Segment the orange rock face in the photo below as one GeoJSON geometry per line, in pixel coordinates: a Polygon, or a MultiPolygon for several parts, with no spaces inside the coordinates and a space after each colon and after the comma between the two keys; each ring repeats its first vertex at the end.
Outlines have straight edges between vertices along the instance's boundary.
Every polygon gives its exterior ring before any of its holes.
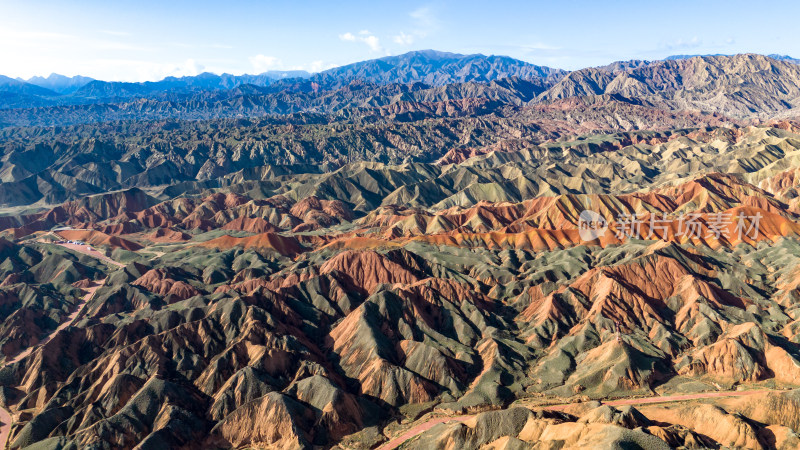
{"type": "Polygon", "coordinates": [[[269,232],[243,238],[238,238],[227,236],[220,237],[201,244],[200,245],[204,247],[225,249],[235,247],[240,247],[248,249],[273,250],[285,256],[293,256],[301,253],[303,249],[297,240],[293,238],[289,238],[269,232]]]}
{"type": "Polygon", "coordinates": [[[320,267],[320,273],[325,274],[335,271],[347,274],[352,280],[354,284],[367,292],[372,292],[380,284],[397,284],[406,285],[417,281],[416,277],[405,268],[395,263],[376,252],[370,251],[345,251],[328,261],[320,267]]]}

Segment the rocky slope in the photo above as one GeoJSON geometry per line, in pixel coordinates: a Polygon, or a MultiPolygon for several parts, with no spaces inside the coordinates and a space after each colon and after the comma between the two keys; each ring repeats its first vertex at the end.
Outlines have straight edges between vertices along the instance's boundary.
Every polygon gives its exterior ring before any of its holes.
{"type": "MultiPolygon", "coordinates": [[[[793,204],[800,139],[792,123],[774,126],[729,126],[584,136],[535,145],[503,144],[450,161],[394,165],[354,161],[335,170],[319,166],[271,166],[242,170],[213,180],[87,196],[43,211],[7,217],[2,221],[1,328],[0,402],[12,413],[10,447],[78,448],[191,447],[366,448],[392,437],[393,420],[431,411],[448,415],[504,408],[517,398],[562,401],[725,390],[741,386],[788,389],[800,384],[800,335],[797,320],[800,213],[793,204]],[[589,241],[581,237],[581,211],[591,209],[608,220],[608,230],[589,241]],[[53,333],[78,306],[85,285],[105,278],[73,324],[53,333]],[[66,248],[54,243],[64,239],[85,241],[120,266],[76,246],[66,248]],[[640,219],[640,236],[626,235],[625,214],[640,219]],[[702,233],[686,234],[687,216],[703,226],[702,233]],[[713,224],[727,217],[729,221],[712,233],[713,224]]],[[[606,445],[790,447],[795,425],[778,407],[711,402],[701,416],[681,404],[663,410],[596,408],[573,414],[513,408],[479,415],[472,421],[435,426],[417,438],[422,447],[579,448],[591,441],[606,445]]],[[[775,405],[794,401],[776,392],[775,405]]]]}
{"type": "Polygon", "coordinates": [[[428,116],[479,115],[525,104],[548,105],[559,100],[588,98],[612,99],[633,106],[647,106],[667,115],[682,112],[716,114],[741,120],[759,120],[796,117],[800,66],[788,61],[755,54],[700,56],[676,60],[616,62],[607,66],[568,72],[534,65],[502,56],[463,55],[424,51],[352,64],[312,75],[302,74],[221,75],[201,74],[196,77],[170,78],[158,82],[134,83],[92,81],[69,95],[61,95],[32,84],[10,79],[0,83],[0,122],[4,127],[40,125],[49,126],[110,122],[122,120],[203,120],[307,113],[332,115],[333,120],[360,118],[393,114],[403,121],[428,116]]]}

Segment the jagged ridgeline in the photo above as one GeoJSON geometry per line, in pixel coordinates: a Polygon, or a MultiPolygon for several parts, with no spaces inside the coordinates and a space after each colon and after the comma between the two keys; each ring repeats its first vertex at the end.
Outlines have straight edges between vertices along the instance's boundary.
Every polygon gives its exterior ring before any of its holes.
{"type": "Polygon", "coordinates": [[[318,73],[268,73],[252,76],[202,75],[141,84],[58,77],[0,82],[0,448],[76,449],[81,448],[448,448],[797,448],[800,372],[800,128],[795,120],[800,70],[793,60],[755,55],[679,57],[662,61],[632,61],[568,72],[501,57],[424,51],[359,63],[318,73]],[[604,227],[586,239],[585,210],[603,219],[604,227]],[[686,232],[688,219],[701,231],[686,232]]]}

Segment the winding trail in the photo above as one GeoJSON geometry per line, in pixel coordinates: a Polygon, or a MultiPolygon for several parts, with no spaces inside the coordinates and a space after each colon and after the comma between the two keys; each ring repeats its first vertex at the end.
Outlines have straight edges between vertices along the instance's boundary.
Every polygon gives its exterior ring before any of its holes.
{"type": "MultiPolygon", "coordinates": [[[[9,365],[15,363],[28,356],[35,348],[46,344],[59,332],[70,326],[75,322],[79,315],[83,310],[86,304],[94,295],[97,290],[105,283],[106,279],[102,279],[91,284],[91,286],[83,290],[87,293],[82,298],[75,311],[71,313],[63,323],[37,344],[28,348],[11,359],[6,361],[4,365],[9,365]]],[[[0,450],[4,447],[0,446],[0,450]]]]}
{"type": "Polygon", "coordinates": [[[118,267],[123,267],[125,265],[113,260],[97,250],[87,245],[83,245],[64,243],[60,243],[58,244],[54,244],[68,249],[91,256],[111,265],[118,267]]]}
{"type": "Polygon", "coordinates": [[[443,423],[454,422],[464,422],[475,417],[475,415],[464,415],[466,416],[446,417],[439,417],[413,427],[401,435],[380,446],[377,450],[390,450],[398,447],[412,438],[432,428],[436,425],[443,423]]]}
{"type": "MultiPolygon", "coordinates": [[[[723,391],[676,395],[624,399],[601,402],[605,405],[615,406],[638,405],[658,403],[666,403],[687,401],[700,399],[722,397],[738,397],[766,393],[771,391],[763,388],[762,390],[737,391],[723,391]]],[[[391,450],[395,449],[411,439],[441,423],[456,422],[464,422],[476,417],[477,414],[469,415],[434,418],[413,427],[402,434],[392,439],[379,447],[378,450],[391,450]]],[[[563,410],[570,406],[574,405],[574,403],[561,404],[548,406],[532,406],[531,409],[543,409],[557,411],[563,410]]]]}
{"type": "MultiPolygon", "coordinates": [[[[86,293],[82,298],[75,311],[71,313],[63,323],[50,334],[37,344],[28,348],[11,359],[5,362],[6,366],[17,362],[30,355],[33,350],[49,342],[56,334],[70,326],[77,320],[81,312],[84,310],[87,303],[94,295],[99,288],[105,284],[106,279],[102,279],[91,284],[88,288],[84,289],[86,293]]],[[[12,424],[12,419],[8,410],[0,407],[0,450],[5,450],[10,433],[12,424]]]]}
{"type": "MultiPolygon", "coordinates": [[[[5,362],[6,366],[17,362],[30,355],[33,350],[49,342],[56,334],[70,326],[77,320],[88,302],[94,295],[99,288],[104,285],[107,278],[98,281],[92,282],[88,288],[84,289],[85,293],[74,312],[72,312],[62,324],[36,345],[30,347],[5,362]]],[[[120,267],[124,267],[124,265],[113,260],[96,250],[86,245],[68,244],[55,244],[69,249],[101,260],[113,266],[120,267]]],[[[5,450],[12,426],[12,418],[10,412],[4,408],[0,407],[0,450],[5,450]]]]}
{"type": "Polygon", "coordinates": [[[10,413],[4,408],[0,407],[0,449],[5,450],[7,445],[7,441],[11,430],[12,419],[10,413]]]}

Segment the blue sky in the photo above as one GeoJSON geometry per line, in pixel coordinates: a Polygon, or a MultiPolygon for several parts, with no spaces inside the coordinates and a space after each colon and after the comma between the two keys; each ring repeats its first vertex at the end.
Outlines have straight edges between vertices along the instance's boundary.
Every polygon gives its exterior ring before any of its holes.
{"type": "Polygon", "coordinates": [[[507,1],[503,0],[406,2],[360,1],[329,2],[302,0],[292,2],[147,0],[129,1],[37,1],[0,0],[0,74],[22,78],[54,72],[110,80],[142,81],[159,79],[169,75],[193,75],[201,72],[258,73],[269,70],[301,69],[315,71],[348,63],[421,49],[432,49],[462,53],[503,54],[536,64],[572,69],[631,59],[658,59],[674,54],[739,53],[745,52],[789,54],[800,58],[800,1],[774,1],[763,7],[752,1],[507,1]]]}

